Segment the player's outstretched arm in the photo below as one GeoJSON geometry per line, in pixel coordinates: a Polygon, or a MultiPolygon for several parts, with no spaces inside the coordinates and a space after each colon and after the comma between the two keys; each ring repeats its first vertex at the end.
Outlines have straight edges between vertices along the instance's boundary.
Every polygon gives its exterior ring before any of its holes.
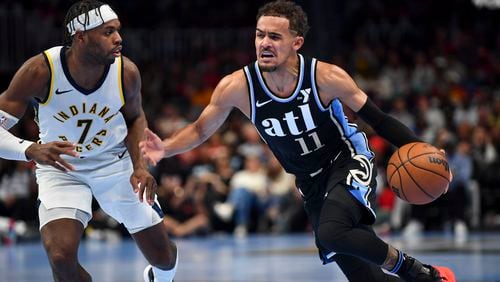
{"type": "Polygon", "coordinates": [[[228,116],[233,108],[237,107],[245,113],[249,110],[245,78],[242,69],[223,78],[219,83],[213,93],[210,103],[202,112],[197,120],[175,133],[169,138],[162,140],[149,129],[145,129],[145,140],[139,143],[143,155],[151,164],[156,165],[162,158],[169,157],[188,151],[198,146],[206,140],[221,126],[228,116]]]}
{"type": "Polygon", "coordinates": [[[338,98],[347,106],[355,112],[377,132],[381,136],[394,145],[398,147],[413,142],[421,142],[419,138],[407,127],[403,124],[389,115],[380,110],[356,84],[352,78],[342,69],[334,65],[323,63],[318,64],[318,82],[322,102],[328,105],[333,99],[338,98]]]}
{"type": "Polygon", "coordinates": [[[40,54],[26,61],[16,73],[13,78],[9,86],[0,96],[0,157],[7,159],[24,161],[33,160],[40,164],[50,165],[62,171],[74,170],[73,166],[59,156],[63,154],[76,157],[79,155],[74,151],[75,145],[69,142],[58,141],[45,144],[40,144],[19,138],[10,133],[8,130],[17,123],[19,119],[23,116],[31,99],[35,97],[40,100],[44,100],[48,93],[48,82],[50,77],[50,73],[42,54],[40,54]]]}

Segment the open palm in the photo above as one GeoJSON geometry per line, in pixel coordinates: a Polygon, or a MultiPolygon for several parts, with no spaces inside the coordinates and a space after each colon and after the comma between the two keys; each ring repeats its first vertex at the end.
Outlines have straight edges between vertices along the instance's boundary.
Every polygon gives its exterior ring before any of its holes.
{"type": "Polygon", "coordinates": [[[150,130],[147,127],[144,131],[145,137],[144,141],[139,142],[139,147],[141,151],[143,156],[147,161],[153,165],[155,165],[165,156],[164,145],[160,137],[150,130]]]}

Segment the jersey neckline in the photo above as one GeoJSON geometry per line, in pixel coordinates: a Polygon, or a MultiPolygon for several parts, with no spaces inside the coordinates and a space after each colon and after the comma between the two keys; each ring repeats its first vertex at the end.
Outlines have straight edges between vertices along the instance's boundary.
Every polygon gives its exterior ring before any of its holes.
{"type": "Polygon", "coordinates": [[[106,66],[104,71],[101,77],[95,87],[91,89],[87,89],[82,87],[76,83],[76,82],[70,74],[66,59],[66,52],[67,48],[68,47],[64,46],[61,49],[60,54],[60,58],[63,71],[69,83],[76,89],[80,92],[86,95],[93,93],[101,87],[105,81],[110,69],[111,64],[107,65],[106,66]]]}
{"type": "Polygon", "coordinates": [[[255,61],[254,65],[258,79],[262,88],[267,95],[272,99],[278,102],[288,102],[294,99],[298,94],[302,85],[304,73],[304,59],[302,55],[301,54],[297,54],[299,58],[299,73],[297,82],[295,86],[295,89],[290,96],[286,97],[280,97],[273,93],[269,88],[266,83],[258,65],[258,61],[255,61]]]}

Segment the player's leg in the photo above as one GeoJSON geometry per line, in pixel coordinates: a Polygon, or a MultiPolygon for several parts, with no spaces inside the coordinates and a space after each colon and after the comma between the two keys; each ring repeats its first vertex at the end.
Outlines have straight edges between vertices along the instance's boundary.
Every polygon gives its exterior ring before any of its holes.
{"type": "Polygon", "coordinates": [[[338,184],[335,188],[331,190],[323,204],[318,222],[317,237],[321,245],[328,250],[332,252],[354,256],[384,268],[392,273],[396,273],[406,280],[414,279],[417,277],[422,277],[429,278],[429,281],[439,281],[438,274],[433,267],[422,264],[417,260],[406,255],[384,242],[366,225],[360,224],[365,215],[365,207],[350,194],[344,185],[338,184]]]}
{"type": "Polygon", "coordinates": [[[90,184],[94,195],[100,206],[105,212],[119,222],[123,223],[136,242],[139,248],[151,266],[148,266],[145,273],[144,281],[149,281],[148,272],[152,269],[150,274],[155,276],[153,281],[157,282],[172,281],[175,274],[177,263],[177,249],[174,243],[168,238],[167,231],[162,221],[163,214],[157,199],[152,206],[148,205],[146,201],[140,202],[137,196],[134,192],[129,180],[132,173],[132,164],[129,159],[122,159],[122,160],[111,164],[104,169],[98,171],[88,178],[90,184]]]}
{"type": "Polygon", "coordinates": [[[91,216],[80,210],[69,208],[55,208],[48,210],[41,202],[39,210],[41,229],[40,228],[42,242],[47,254],[50,265],[53,273],[54,281],[92,281],[91,277],[87,271],[80,265],[77,259],[78,248],[84,228],[91,216]]]}
{"type": "Polygon", "coordinates": [[[78,247],[84,230],[91,218],[91,207],[92,195],[89,187],[81,182],[73,173],[62,172],[54,168],[47,166],[40,166],[36,171],[36,175],[38,184],[38,197],[40,201],[38,210],[40,225],[41,238],[50,263],[55,281],[91,281],[91,277],[78,262],[77,257],[78,247]]]}
{"type": "MultiPolygon", "coordinates": [[[[120,193],[118,197],[110,197],[115,199],[110,200],[103,196],[96,194],[96,198],[103,210],[119,222],[124,224],[150,265],[145,269],[144,278],[146,282],[152,281],[157,282],[171,282],[176,272],[178,254],[176,246],[169,238],[165,227],[162,220],[163,215],[160,206],[156,200],[152,207],[145,202],[139,202],[137,196],[132,192],[130,183],[118,182],[117,186],[121,186],[121,190],[116,190],[114,186],[110,188],[120,193]],[[154,280],[150,280],[148,276],[152,276],[154,280]],[[124,185],[128,183],[128,186],[124,185]]],[[[106,195],[111,195],[114,193],[109,193],[106,195]]]]}
{"type": "Polygon", "coordinates": [[[131,234],[140,249],[150,264],[145,270],[144,276],[145,282],[154,281],[170,281],[174,278],[177,266],[178,257],[176,245],[168,238],[165,226],[160,221],[160,223],[148,228],[133,234],[131,234]]]}
{"type": "Polygon", "coordinates": [[[342,254],[336,254],[335,257],[335,261],[346,276],[350,282],[380,281],[395,282],[400,282],[405,281],[397,276],[396,276],[385,273],[380,267],[374,264],[365,261],[356,257],[342,254]]]}

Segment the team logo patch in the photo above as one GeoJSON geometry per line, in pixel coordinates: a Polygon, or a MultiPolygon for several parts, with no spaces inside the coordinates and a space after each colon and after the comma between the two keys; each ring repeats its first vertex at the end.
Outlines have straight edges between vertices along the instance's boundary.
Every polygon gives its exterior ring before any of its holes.
{"type": "Polygon", "coordinates": [[[366,156],[362,155],[356,155],[352,157],[359,162],[360,166],[361,167],[349,170],[349,173],[347,177],[347,184],[352,185],[353,180],[362,185],[367,186],[371,183],[372,177],[373,164],[366,156]]]}

